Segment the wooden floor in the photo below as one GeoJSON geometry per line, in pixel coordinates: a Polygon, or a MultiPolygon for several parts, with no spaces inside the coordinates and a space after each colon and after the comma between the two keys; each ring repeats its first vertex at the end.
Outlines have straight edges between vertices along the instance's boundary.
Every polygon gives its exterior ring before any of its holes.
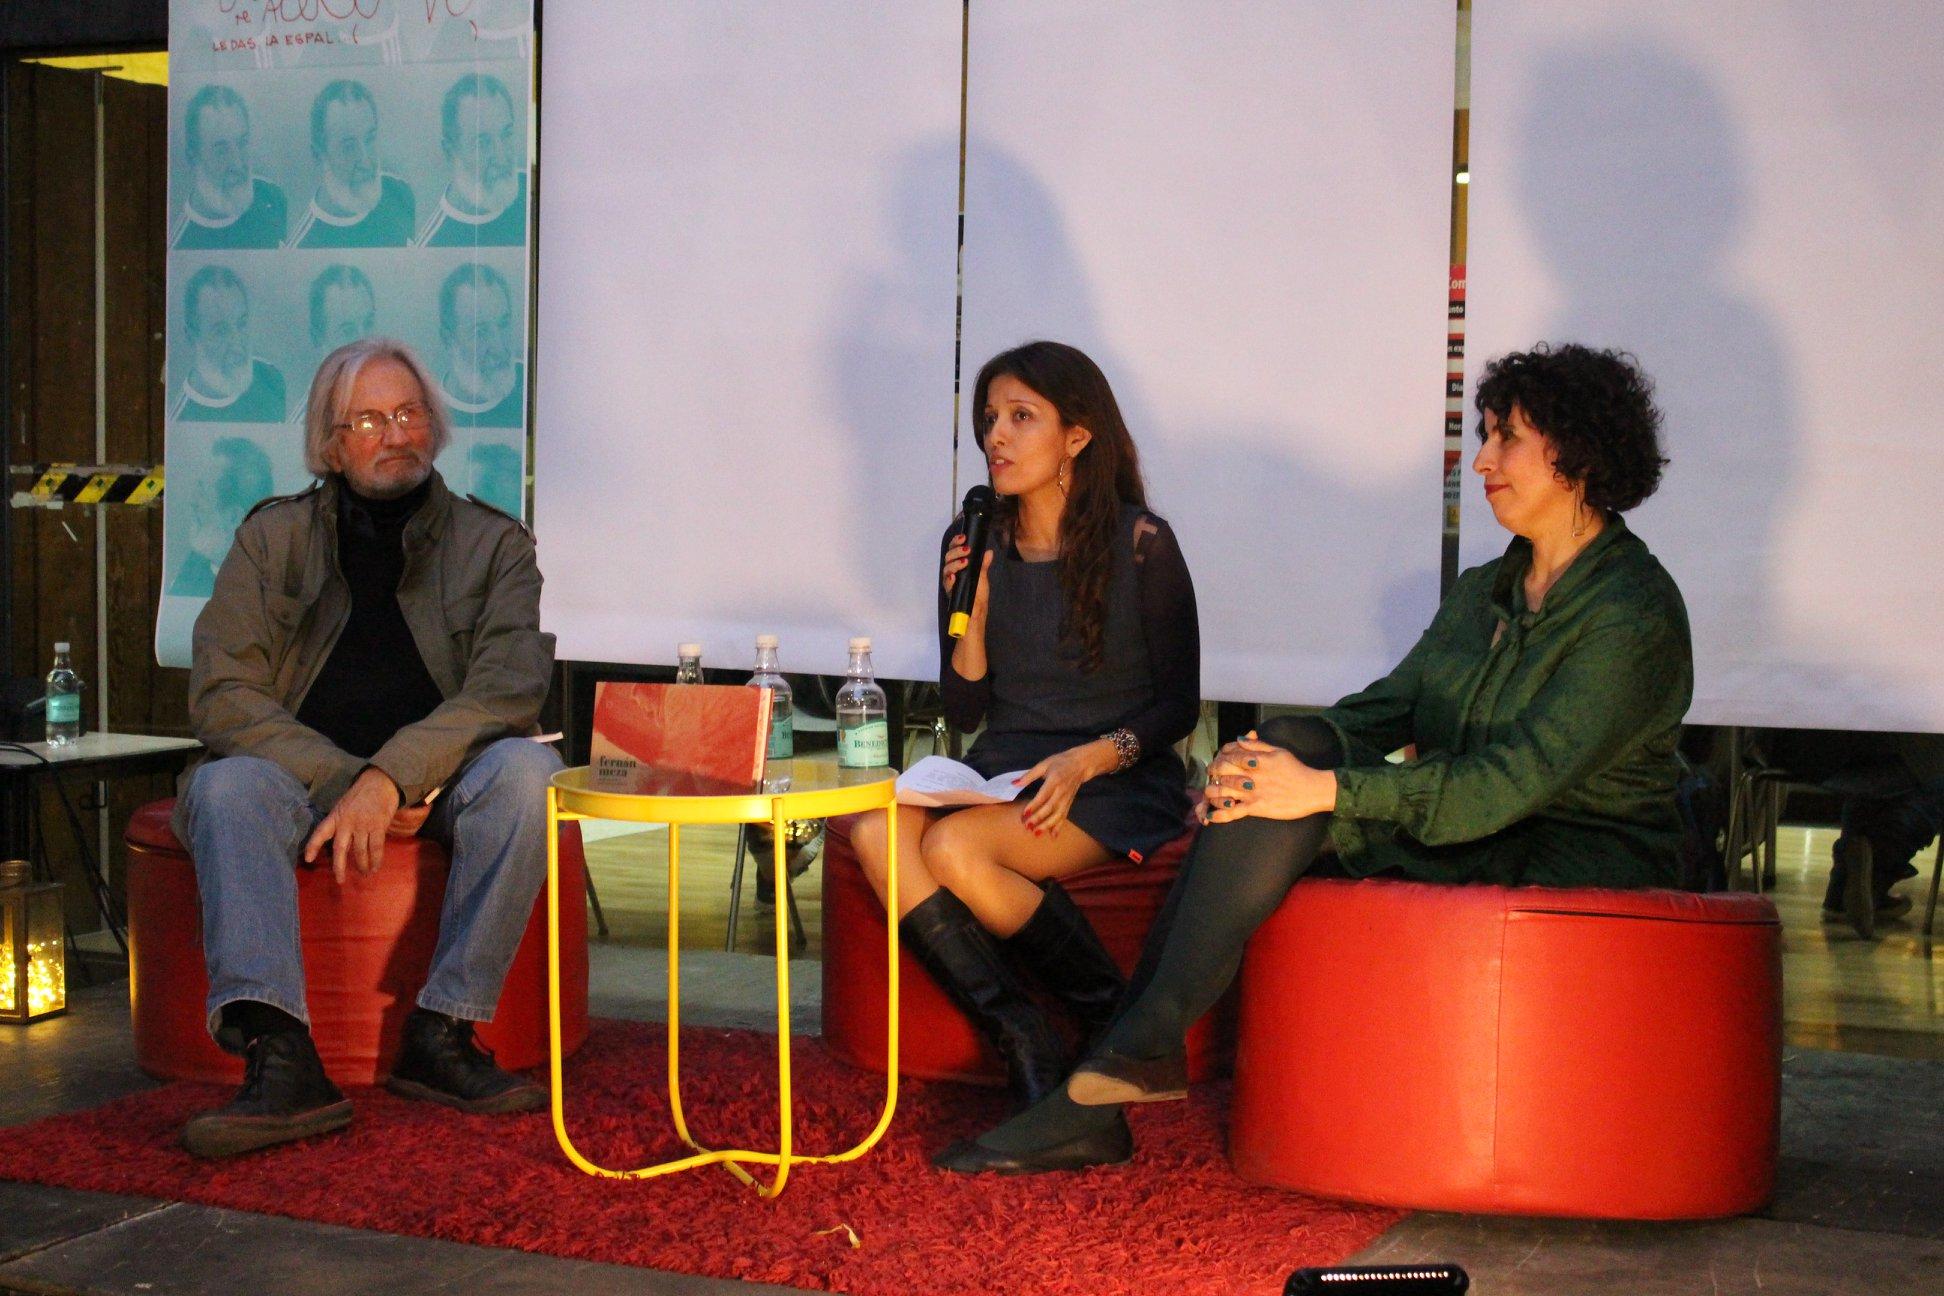
{"type": "Polygon", "coordinates": [[[1936,958],[1938,939],[1923,937],[1921,928],[1936,848],[1933,844],[1917,855],[1920,877],[1904,882],[1897,890],[1913,900],[1913,912],[1896,922],[1880,925],[1876,941],[1862,941],[1846,923],[1823,921],[1820,907],[1828,877],[1835,829],[1785,826],[1779,835],[1775,900],[1784,925],[1785,1028],[1789,1044],[1917,1058],[1944,1059],[1944,963],[1936,958]]]}
{"type": "MultiPolygon", "coordinates": [[[[1820,908],[1835,830],[1785,826],[1779,837],[1777,883],[1773,896],[1784,922],[1785,1025],[1789,1044],[1819,1048],[1944,1060],[1944,964],[1935,957],[1937,941],[1919,933],[1935,847],[1920,854],[1921,876],[1900,887],[1914,901],[1911,915],[1882,927],[1876,941],[1862,942],[1846,924],[1823,921],[1820,908]]],[[[590,843],[587,858],[608,920],[612,942],[653,948],[667,947],[666,832],[657,829],[590,843]]],[[[736,832],[730,828],[689,828],[683,832],[682,943],[684,949],[724,949],[736,832]]],[[[774,953],[776,909],[756,904],[753,871],[746,867],[736,950],[757,954],[774,953]]],[[[798,957],[821,957],[820,860],[794,886],[809,943],[798,957]]]]}
{"type": "MultiPolygon", "coordinates": [[[[666,949],[668,932],[667,830],[659,828],[589,843],[586,858],[608,926],[611,942],[666,949]]],[[[681,834],[681,948],[724,950],[736,840],[734,827],[686,827],[681,834]]],[[[736,951],[773,955],[778,908],[757,904],[754,867],[773,867],[767,850],[760,861],[752,857],[745,866],[736,951]]],[[[792,884],[808,939],[808,949],[795,951],[795,957],[821,957],[821,857],[792,884]]]]}

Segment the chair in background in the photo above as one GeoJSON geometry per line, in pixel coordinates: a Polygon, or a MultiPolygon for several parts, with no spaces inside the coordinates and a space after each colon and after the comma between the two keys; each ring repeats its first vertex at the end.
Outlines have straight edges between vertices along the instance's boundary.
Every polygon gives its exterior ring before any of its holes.
{"type": "Polygon", "coordinates": [[[1735,889],[1745,857],[1749,864],[1749,890],[1759,893],[1773,888],[1776,880],[1776,854],[1779,823],[1788,798],[1793,792],[1821,790],[1821,785],[1800,777],[1757,756],[1746,758],[1732,789],[1723,858],[1729,889],[1735,889]]]}
{"type": "MultiPolygon", "coordinates": [[[[902,767],[909,767],[914,744],[929,741],[932,754],[958,758],[962,746],[959,736],[947,726],[936,684],[920,681],[894,683],[892,720],[901,737],[897,753],[902,767]]],[[[771,847],[767,828],[759,824],[740,827],[731,879],[725,951],[734,951],[738,933],[744,869],[751,848],[758,854],[759,900],[771,847]]],[[[786,872],[791,883],[814,863],[826,837],[822,821],[792,821],[786,872]]],[[[790,924],[792,951],[800,952],[807,947],[807,936],[792,885],[786,896],[787,919],[790,924]]],[[[816,676],[817,701],[834,714],[834,698],[829,695],[829,678],[816,676]]]]}
{"type": "Polygon", "coordinates": [[[902,739],[899,750],[905,767],[911,763],[913,743],[929,740],[931,748],[930,754],[959,759],[963,747],[960,737],[946,722],[942,709],[942,701],[936,684],[920,681],[902,683],[900,694],[902,721],[899,727],[902,739]]]}
{"type": "MultiPolygon", "coordinates": [[[[1868,766],[1835,772],[1821,779],[1799,774],[1759,752],[1743,752],[1732,790],[1723,855],[1727,879],[1731,889],[1739,878],[1743,858],[1748,859],[1750,889],[1758,893],[1775,885],[1778,831],[1791,796],[1800,793],[1818,793],[1839,798],[1866,797],[1882,792],[1882,769],[1868,766]]],[[[1944,881],[1944,834],[1938,838],[1922,934],[1933,936],[1940,881],[1944,881]]]]}
{"type": "MultiPolygon", "coordinates": [[[[825,825],[823,820],[791,820],[787,826],[785,904],[790,931],[791,954],[800,954],[807,946],[807,936],[793,888],[794,880],[807,870],[821,849],[825,838],[825,825]]],[[[736,855],[731,878],[724,952],[734,952],[737,939],[745,862],[753,849],[757,859],[759,902],[762,881],[773,876],[762,870],[773,869],[773,837],[767,824],[743,824],[738,827],[736,855]]]]}
{"type": "Polygon", "coordinates": [[[1940,835],[1934,862],[1928,902],[1922,932],[1927,938],[1934,935],[1934,922],[1937,908],[1940,879],[1944,877],[1944,835],[1940,835]]]}

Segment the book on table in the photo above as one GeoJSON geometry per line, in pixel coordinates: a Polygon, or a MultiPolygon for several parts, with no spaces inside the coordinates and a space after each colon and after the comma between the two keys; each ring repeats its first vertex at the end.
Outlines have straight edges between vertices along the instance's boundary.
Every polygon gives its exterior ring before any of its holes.
{"type": "Polygon", "coordinates": [[[988,779],[966,763],[939,756],[927,756],[897,777],[896,798],[900,804],[931,808],[959,807],[1006,803],[1016,799],[1023,788],[1016,781],[1025,771],[1009,771],[988,779]]]}
{"type": "Polygon", "coordinates": [[[772,691],[739,685],[668,684],[601,681],[597,683],[590,754],[593,785],[605,791],[673,795],[732,795],[752,792],[761,785],[772,703],[772,691]]]}

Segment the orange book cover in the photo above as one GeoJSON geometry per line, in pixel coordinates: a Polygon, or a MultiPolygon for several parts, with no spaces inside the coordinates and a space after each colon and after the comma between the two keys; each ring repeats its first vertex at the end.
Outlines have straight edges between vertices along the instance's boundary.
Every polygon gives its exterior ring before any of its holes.
{"type": "Polygon", "coordinates": [[[608,790],[645,792],[667,784],[667,774],[691,775],[704,784],[721,782],[724,791],[747,791],[761,784],[771,709],[771,691],[742,685],[660,684],[597,682],[590,757],[595,784],[608,790]]]}

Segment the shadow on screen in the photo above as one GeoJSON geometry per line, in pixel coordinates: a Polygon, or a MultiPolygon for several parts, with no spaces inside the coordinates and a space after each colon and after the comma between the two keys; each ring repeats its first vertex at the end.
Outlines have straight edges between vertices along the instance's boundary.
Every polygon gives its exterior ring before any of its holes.
{"type": "Polygon", "coordinates": [[[847,529],[848,551],[842,558],[858,576],[856,588],[881,626],[897,625],[916,635],[933,634],[939,536],[957,504],[951,495],[952,380],[950,334],[938,337],[931,321],[952,311],[955,292],[951,274],[958,234],[950,217],[938,220],[940,186],[955,183],[958,148],[957,135],[941,135],[908,149],[888,163],[879,186],[892,254],[890,261],[845,288],[827,358],[834,390],[845,395],[834,415],[840,435],[849,445],[841,508],[871,523],[847,529]],[[922,465],[923,498],[906,499],[915,464],[922,465]]]}
{"type": "Polygon", "coordinates": [[[1517,173],[1511,177],[1532,236],[1548,262],[1560,304],[1546,337],[1631,350],[1654,381],[1666,419],[1662,437],[1670,464],[1660,492],[1630,518],[1690,599],[1697,661],[1715,695],[1747,693],[1736,682],[1770,654],[1762,645],[1783,632],[1777,609],[1780,525],[1797,484],[1800,439],[1792,363],[1781,328],[1736,270],[1749,220],[1750,184],[1741,127],[1703,70],[1659,44],[1626,38],[1559,45],[1540,58],[1529,83],[1537,89],[1517,110],[1517,173]]]}
{"type": "MultiPolygon", "coordinates": [[[[1272,659],[1288,652],[1288,607],[1292,600],[1339,625],[1355,625],[1349,643],[1374,632],[1380,639],[1388,668],[1417,640],[1436,601],[1440,514],[1437,396],[1440,374],[1426,372],[1425,472],[1396,480],[1345,477],[1300,452],[1324,436],[1355,435],[1355,429],[1322,429],[1292,415],[1277,421],[1205,422],[1192,412],[1169,420],[1166,441],[1155,434],[1165,426],[1150,394],[1155,382],[1107,341],[1113,331],[1097,304],[1101,296],[1076,252],[1055,184],[1003,149],[976,138],[968,143],[967,248],[966,320],[998,318],[1023,322],[1018,336],[981,337],[968,325],[963,370],[967,405],[978,368],[993,350],[1037,336],[1072,342],[1088,351],[1108,375],[1143,459],[1151,506],[1162,515],[1186,518],[1178,533],[1196,577],[1205,660],[1212,645],[1229,654],[1272,659]],[[1342,537],[1345,522],[1373,516],[1422,520],[1422,561],[1397,565],[1375,603],[1334,601],[1340,574],[1364,556],[1345,553],[1342,537]],[[1226,552],[1258,549],[1275,545],[1276,588],[1239,587],[1212,570],[1226,552]],[[1233,523],[1215,530],[1207,520],[1217,515],[1233,523]]],[[[962,486],[975,471],[969,407],[962,412],[962,486]]],[[[1288,309],[1327,315],[1333,303],[1292,300],[1288,309]]],[[[1195,376],[1167,375],[1169,389],[1193,388],[1195,376]]],[[[1228,403],[1212,389],[1204,404],[1212,412],[1228,403]]],[[[1136,202],[1144,179],[1130,178],[1130,202],[1136,202]]],[[[1216,249],[1184,249],[1183,256],[1215,254],[1216,249]]],[[[1301,393],[1291,392],[1291,411],[1303,405],[1301,393]]],[[[1145,309],[1168,310],[1169,302],[1156,300],[1145,309]]],[[[1335,697],[1318,695],[1305,702],[1328,703],[1335,697]]]]}

